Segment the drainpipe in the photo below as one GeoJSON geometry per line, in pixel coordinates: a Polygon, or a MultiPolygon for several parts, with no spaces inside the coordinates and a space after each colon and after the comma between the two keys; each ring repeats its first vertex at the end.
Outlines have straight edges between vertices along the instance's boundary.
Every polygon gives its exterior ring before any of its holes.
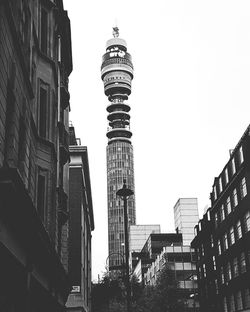
{"type": "Polygon", "coordinates": [[[58,65],[57,70],[58,86],[57,97],[58,101],[57,114],[57,188],[59,188],[60,183],[59,179],[60,163],[60,134],[59,129],[60,115],[61,97],[61,92],[60,88],[61,84],[61,71],[60,73],[61,67],[61,38],[59,34],[58,36],[58,65]]]}

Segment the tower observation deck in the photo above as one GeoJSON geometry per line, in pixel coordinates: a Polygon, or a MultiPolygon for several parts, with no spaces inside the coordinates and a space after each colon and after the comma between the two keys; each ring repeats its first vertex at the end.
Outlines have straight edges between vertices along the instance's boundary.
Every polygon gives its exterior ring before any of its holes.
{"type": "MultiPolygon", "coordinates": [[[[133,77],[133,66],[131,57],[127,50],[127,45],[125,41],[119,37],[119,31],[117,27],[113,27],[113,38],[107,41],[106,48],[106,53],[102,56],[101,75],[104,85],[104,91],[110,103],[107,107],[108,117],[108,129],[107,133],[108,143],[106,151],[107,153],[107,178],[108,208],[108,220],[109,268],[110,270],[118,268],[121,266],[124,259],[124,222],[123,201],[116,196],[116,191],[123,187],[123,180],[126,179],[127,187],[134,191],[134,174],[133,147],[131,143],[132,132],[130,130],[130,106],[125,102],[131,93],[131,84],[133,77]]],[[[131,196],[127,201],[128,215],[128,225],[134,225],[136,222],[135,207],[135,197],[131,196]]]]}

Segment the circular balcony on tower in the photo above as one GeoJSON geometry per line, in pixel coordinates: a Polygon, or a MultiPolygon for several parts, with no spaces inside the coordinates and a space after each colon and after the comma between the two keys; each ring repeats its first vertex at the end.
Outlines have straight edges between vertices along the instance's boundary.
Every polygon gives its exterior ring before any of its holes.
{"type": "Polygon", "coordinates": [[[107,111],[110,113],[118,111],[118,112],[122,111],[125,112],[129,112],[130,110],[130,106],[122,102],[118,103],[120,102],[116,103],[113,103],[107,106],[107,111]]]}
{"type": "Polygon", "coordinates": [[[114,128],[112,129],[111,129],[107,132],[106,136],[110,139],[112,139],[120,137],[130,139],[132,136],[132,132],[129,130],[125,128],[114,128]]]}
{"type": "Polygon", "coordinates": [[[105,94],[106,96],[110,96],[119,94],[123,94],[129,96],[131,93],[131,86],[125,83],[114,82],[114,83],[109,84],[105,86],[104,91],[105,89],[105,94]]]}
{"type": "Polygon", "coordinates": [[[115,111],[113,112],[112,112],[108,115],[107,119],[111,122],[117,120],[121,120],[126,121],[130,120],[130,115],[127,113],[123,111],[115,111]]]}

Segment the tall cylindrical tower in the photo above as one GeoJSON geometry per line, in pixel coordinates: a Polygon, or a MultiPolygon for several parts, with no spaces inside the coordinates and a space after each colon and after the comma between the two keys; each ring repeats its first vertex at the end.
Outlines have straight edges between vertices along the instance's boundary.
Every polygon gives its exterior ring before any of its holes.
{"type": "MultiPolygon", "coordinates": [[[[119,31],[117,27],[113,27],[113,38],[107,41],[106,48],[106,52],[103,56],[101,70],[101,75],[104,85],[104,92],[110,102],[107,108],[108,116],[107,118],[109,123],[107,134],[108,139],[107,152],[107,182],[108,204],[108,231],[109,253],[109,269],[115,269],[121,265],[124,258],[124,219],[123,202],[116,195],[117,190],[122,188],[123,180],[126,179],[127,185],[134,193],[134,174],[133,151],[133,147],[131,143],[132,132],[130,130],[130,114],[129,116],[130,106],[125,102],[131,93],[131,82],[133,78],[133,66],[130,54],[127,51],[127,45],[125,41],[119,37],[119,31]]],[[[135,203],[135,197],[133,196],[127,201],[128,213],[128,225],[136,224],[135,203]]]]}

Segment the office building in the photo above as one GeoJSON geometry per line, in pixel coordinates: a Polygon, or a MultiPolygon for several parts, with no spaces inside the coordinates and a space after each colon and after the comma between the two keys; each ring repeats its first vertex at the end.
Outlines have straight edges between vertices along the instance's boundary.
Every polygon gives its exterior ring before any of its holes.
{"type": "Polygon", "coordinates": [[[191,249],[190,246],[185,246],[171,246],[163,247],[162,251],[147,269],[144,275],[145,285],[148,286],[155,286],[159,275],[166,264],[168,268],[173,271],[177,284],[177,290],[179,293],[179,297],[183,302],[185,307],[185,311],[199,311],[199,304],[196,297],[197,291],[197,283],[195,259],[194,250],[191,249]]]}
{"type": "Polygon", "coordinates": [[[94,220],[92,202],[91,188],[89,168],[87,147],[79,145],[78,144],[80,140],[76,140],[74,128],[72,125],[70,128],[70,144],[69,148],[70,154],[69,177],[69,271],[69,277],[72,288],[71,292],[68,298],[66,306],[68,311],[91,312],[91,264],[92,260],[91,253],[91,242],[92,232],[94,229],[94,220]]]}
{"type": "Polygon", "coordinates": [[[221,311],[225,312],[240,311],[250,311],[250,205],[250,131],[249,126],[234,149],[230,154],[230,158],[218,176],[214,180],[210,197],[211,199],[211,206],[196,226],[196,235],[192,243],[192,247],[195,248],[197,259],[197,267],[199,298],[201,311],[221,311]]]}
{"type": "Polygon", "coordinates": [[[72,70],[70,22],[61,0],[50,1],[12,0],[1,0],[0,5],[0,209],[0,311],[63,311],[70,289],[70,285],[67,274],[68,264],[67,236],[68,230],[68,182],[65,177],[68,169],[69,152],[68,147],[68,120],[69,105],[68,78],[72,70]]]}
{"type": "MultiPolygon", "coordinates": [[[[131,93],[131,84],[133,77],[133,66],[130,54],[127,51],[127,45],[125,41],[119,37],[119,32],[117,27],[113,27],[113,32],[114,38],[107,41],[106,48],[106,52],[102,57],[101,75],[104,85],[104,91],[110,103],[107,107],[109,125],[107,135],[108,140],[107,151],[107,178],[108,208],[108,230],[109,270],[119,268],[123,261],[124,235],[124,220],[123,201],[117,197],[116,192],[123,187],[123,180],[126,180],[127,187],[134,192],[134,172],[133,149],[131,142],[132,133],[130,130],[130,106],[125,103],[131,93]]],[[[136,222],[135,196],[130,196],[127,201],[128,213],[128,224],[133,226],[136,222]]]]}
{"type": "Polygon", "coordinates": [[[182,234],[170,233],[153,233],[155,234],[150,234],[148,238],[140,252],[133,254],[132,263],[132,270],[133,274],[137,277],[138,281],[144,285],[145,285],[144,275],[151,264],[155,261],[157,257],[162,251],[164,247],[169,246],[182,246],[182,234]]]}
{"type": "Polygon", "coordinates": [[[177,233],[182,233],[183,243],[183,245],[190,245],[190,244],[194,237],[194,229],[195,225],[199,222],[198,203],[197,198],[179,198],[174,207],[174,213],[175,229],[177,233]]]}
{"type": "Polygon", "coordinates": [[[129,246],[130,252],[129,250],[130,264],[130,268],[133,270],[138,261],[142,249],[148,238],[150,234],[159,233],[161,232],[160,227],[160,225],[131,225],[129,229],[129,246]]]}
{"type": "Polygon", "coordinates": [[[129,242],[130,252],[140,252],[147,240],[150,234],[158,234],[161,232],[160,227],[160,225],[131,225],[129,229],[129,242]]]}

